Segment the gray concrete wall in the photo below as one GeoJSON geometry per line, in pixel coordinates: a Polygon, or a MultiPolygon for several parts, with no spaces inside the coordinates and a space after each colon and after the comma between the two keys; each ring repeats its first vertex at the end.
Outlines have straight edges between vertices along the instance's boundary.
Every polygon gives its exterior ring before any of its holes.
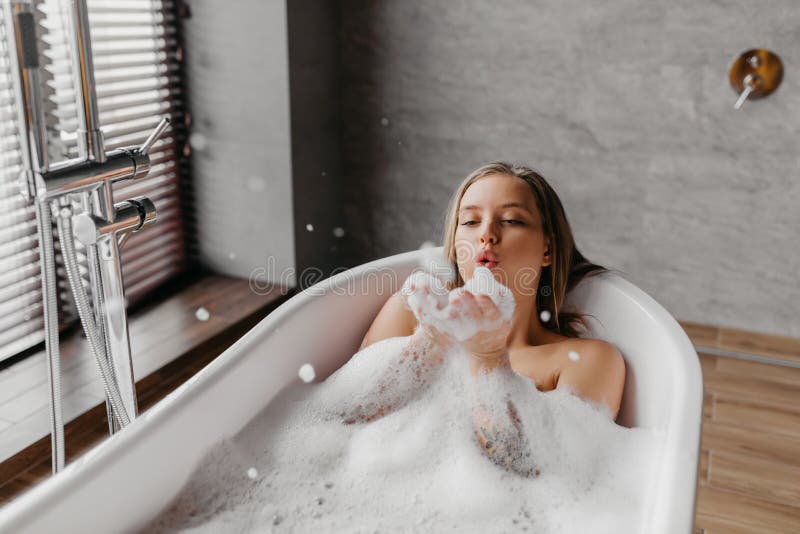
{"type": "Polygon", "coordinates": [[[341,253],[344,221],[343,217],[339,133],[341,127],[339,74],[340,62],[339,31],[340,10],[338,4],[329,0],[291,0],[287,1],[292,144],[294,231],[296,259],[300,287],[304,288],[331,274],[336,268],[342,266],[341,253]]]}
{"type": "Polygon", "coordinates": [[[446,201],[460,179],[472,169],[493,159],[518,160],[541,170],[562,197],[580,249],[593,261],[620,269],[679,319],[799,337],[800,247],[796,233],[800,227],[800,4],[793,0],[696,2],[688,0],[665,2],[630,0],[600,3],[583,0],[430,1],[410,0],[382,2],[343,0],[341,16],[343,184],[347,263],[352,264],[419,247],[424,240],[439,240],[446,201]],[[768,99],[746,103],[740,112],[732,109],[736,97],[728,82],[728,68],[738,53],[753,47],[769,47],[782,57],[786,71],[783,85],[768,99]]]}
{"type": "Polygon", "coordinates": [[[190,140],[193,151],[193,176],[199,260],[214,271],[244,278],[252,275],[278,283],[296,285],[294,237],[287,22],[286,0],[241,0],[234,9],[211,0],[193,0],[190,4],[192,16],[184,21],[188,96],[193,119],[190,140]]]}

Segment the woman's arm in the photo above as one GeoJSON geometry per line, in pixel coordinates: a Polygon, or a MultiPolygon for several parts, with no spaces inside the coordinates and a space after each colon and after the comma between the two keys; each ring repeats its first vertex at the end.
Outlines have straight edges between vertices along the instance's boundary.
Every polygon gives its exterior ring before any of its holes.
{"type": "Polygon", "coordinates": [[[398,291],[391,296],[381,309],[373,321],[364,338],[359,349],[360,350],[378,341],[393,337],[399,337],[412,335],[417,325],[417,321],[413,313],[408,309],[400,292],[398,291]]]}
{"type": "Polygon", "coordinates": [[[441,365],[444,354],[452,345],[452,340],[430,325],[420,322],[417,317],[419,310],[410,310],[406,300],[413,296],[426,297],[431,290],[426,280],[408,278],[403,289],[391,296],[375,318],[362,343],[359,352],[378,342],[389,338],[406,337],[406,342],[397,354],[385,355],[390,360],[382,373],[358,384],[362,390],[358,395],[364,402],[357,402],[345,413],[341,414],[345,423],[368,422],[404,405],[414,393],[427,383],[429,373],[441,365]]]}
{"type": "Polygon", "coordinates": [[[502,392],[498,392],[496,388],[497,381],[491,378],[501,378],[513,379],[514,375],[511,367],[507,350],[503,349],[494,354],[470,354],[470,371],[473,380],[471,384],[473,400],[472,414],[474,432],[484,454],[495,464],[507,470],[525,477],[535,477],[541,474],[532,458],[529,445],[522,427],[522,423],[515,406],[511,401],[503,398],[502,392]]]}
{"type": "MultiPolygon", "coordinates": [[[[411,336],[406,336],[400,348],[390,349],[395,353],[382,355],[387,359],[386,365],[376,373],[370,373],[351,381],[360,389],[353,394],[354,402],[340,414],[344,423],[369,422],[405,405],[419,391],[428,383],[429,375],[442,365],[447,347],[440,338],[423,327],[418,327],[411,336]]],[[[375,362],[367,362],[366,366],[374,369],[375,362]]],[[[370,355],[358,354],[352,358],[365,357],[370,355]]],[[[343,368],[339,372],[346,373],[347,369],[343,368]]]]}
{"type": "Polygon", "coordinates": [[[591,343],[586,343],[579,353],[579,359],[574,361],[570,360],[561,371],[557,379],[557,389],[565,389],[582,398],[605,405],[608,409],[612,420],[616,420],[620,407],[625,380],[626,371],[623,357],[614,345],[602,340],[592,340],[591,343]]]}
{"type": "Polygon", "coordinates": [[[483,326],[475,335],[459,344],[469,359],[469,369],[472,380],[470,384],[473,404],[472,411],[474,432],[484,454],[495,464],[507,470],[525,477],[534,477],[540,474],[531,456],[530,447],[522,427],[522,423],[515,406],[506,396],[503,388],[516,377],[510,364],[507,342],[511,327],[510,320],[503,320],[498,306],[486,295],[475,295],[465,292],[450,301],[455,313],[471,317],[483,326]]]}

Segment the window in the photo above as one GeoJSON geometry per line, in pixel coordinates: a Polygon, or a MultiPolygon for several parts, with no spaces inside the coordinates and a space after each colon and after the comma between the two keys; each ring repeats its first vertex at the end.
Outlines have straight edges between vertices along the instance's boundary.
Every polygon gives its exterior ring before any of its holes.
{"type": "MultiPolygon", "coordinates": [[[[186,269],[185,228],[182,205],[182,175],[187,163],[181,152],[185,135],[185,117],[176,8],[173,2],[154,0],[88,0],[98,106],[106,150],[141,144],[163,116],[171,117],[172,126],[150,151],[152,168],[148,176],[135,182],[119,182],[114,185],[115,203],[144,194],[156,204],[158,222],[131,236],[122,248],[123,278],[129,305],[140,300],[156,287],[186,269]]],[[[10,21],[0,19],[0,209],[0,361],[44,340],[37,231],[33,206],[18,193],[17,178],[21,169],[14,91],[7,36],[11,30],[10,21]]],[[[58,0],[41,0],[37,3],[40,52],[48,129],[48,150],[52,163],[77,156],[77,114],[68,42],[68,27],[64,3],[58,0]]],[[[58,273],[62,311],[60,323],[64,326],[77,318],[69,307],[65,274],[60,268],[58,273]]]]}

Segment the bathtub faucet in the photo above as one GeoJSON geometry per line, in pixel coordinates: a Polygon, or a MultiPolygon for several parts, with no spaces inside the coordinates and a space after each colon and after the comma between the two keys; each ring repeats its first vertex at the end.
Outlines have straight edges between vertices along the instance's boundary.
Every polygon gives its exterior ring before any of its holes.
{"type": "Polygon", "coordinates": [[[48,379],[50,387],[53,471],[62,470],[64,463],[63,425],[61,403],[58,314],[52,222],[56,222],[67,275],[89,346],[97,362],[105,389],[110,433],[114,433],[131,422],[138,414],[120,258],[120,247],[131,234],[156,221],[156,208],[147,197],[137,197],[114,203],[112,185],[118,181],[141,179],[150,171],[149,149],[169,125],[164,117],[141,146],[105,152],[103,135],[100,129],[86,0],[69,0],[70,44],[78,113],[77,158],[52,164],[48,160],[46,124],[41,90],[43,86],[36,33],[34,0],[2,0],[3,17],[13,26],[7,33],[7,43],[11,52],[23,164],[19,182],[21,194],[35,206],[39,236],[48,379]],[[91,292],[91,305],[78,265],[75,238],[86,246],[91,292]]]}

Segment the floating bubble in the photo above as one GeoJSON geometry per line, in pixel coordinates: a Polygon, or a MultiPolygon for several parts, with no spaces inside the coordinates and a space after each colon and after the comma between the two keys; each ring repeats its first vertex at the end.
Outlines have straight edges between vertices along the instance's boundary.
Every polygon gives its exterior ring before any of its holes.
{"type": "Polygon", "coordinates": [[[192,132],[189,137],[189,142],[192,147],[197,151],[201,151],[205,150],[208,146],[208,140],[206,136],[201,133],[197,132],[192,132]]]}
{"type": "Polygon", "coordinates": [[[251,479],[256,479],[258,475],[258,472],[256,468],[252,467],[247,470],[247,476],[251,479]]]}
{"type": "Polygon", "coordinates": [[[540,317],[541,321],[546,323],[550,320],[551,316],[551,314],[549,310],[542,310],[540,313],[540,317]]]}
{"type": "Polygon", "coordinates": [[[327,171],[322,171],[321,174],[321,176],[325,177],[327,173],[325,172],[327,171]]]}
{"type": "Polygon", "coordinates": [[[568,356],[568,358],[572,361],[578,361],[582,358],[580,356],[577,352],[573,351],[569,351],[568,356]]]}
{"type": "Polygon", "coordinates": [[[309,232],[313,232],[314,228],[312,224],[306,224],[306,230],[309,232]]]}
{"type": "Polygon", "coordinates": [[[230,260],[234,260],[236,257],[236,256],[235,252],[230,252],[228,253],[228,257],[230,260]]]}
{"type": "Polygon", "coordinates": [[[208,321],[210,317],[210,313],[209,312],[206,308],[202,307],[201,307],[196,310],[195,315],[198,320],[203,321],[208,321]]]}
{"type": "Polygon", "coordinates": [[[315,371],[314,367],[310,364],[306,363],[301,366],[298,372],[299,377],[306,383],[309,383],[313,381],[315,377],[315,371]]]}
{"type": "Polygon", "coordinates": [[[389,119],[385,117],[382,117],[380,121],[381,125],[385,127],[389,125],[389,119]]]}
{"type": "Polygon", "coordinates": [[[266,184],[265,180],[261,177],[255,176],[249,176],[246,182],[246,186],[250,191],[257,192],[261,192],[266,190],[266,184]]]}
{"type": "Polygon", "coordinates": [[[345,230],[341,227],[335,227],[333,230],[333,235],[338,238],[342,238],[345,234],[345,230]]]}

